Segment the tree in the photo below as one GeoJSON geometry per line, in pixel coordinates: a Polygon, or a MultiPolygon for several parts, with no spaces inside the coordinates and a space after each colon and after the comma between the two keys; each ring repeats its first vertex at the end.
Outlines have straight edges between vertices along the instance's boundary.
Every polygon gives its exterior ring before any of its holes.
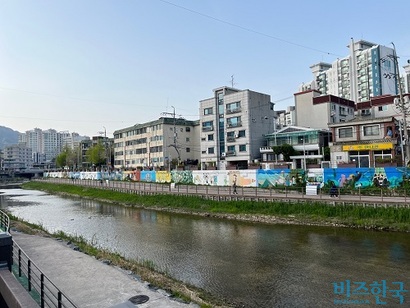
{"type": "Polygon", "coordinates": [[[67,158],[67,153],[63,151],[64,152],[61,152],[58,156],[57,154],[56,161],[56,166],[59,168],[64,168],[66,166],[67,158]]]}
{"type": "Polygon", "coordinates": [[[276,156],[277,155],[282,154],[284,158],[284,161],[290,161],[290,156],[295,155],[297,152],[291,145],[287,144],[282,144],[284,145],[276,146],[272,147],[272,149],[276,156]]]}
{"type": "Polygon", "coordinates": [[[99,142],[99,143],[91,147],[87,150],[86,155],[88,162],[93,165],[98,166],[104,165],[106,160],[105,153],[105,149],[101,142],[99,142]]]}

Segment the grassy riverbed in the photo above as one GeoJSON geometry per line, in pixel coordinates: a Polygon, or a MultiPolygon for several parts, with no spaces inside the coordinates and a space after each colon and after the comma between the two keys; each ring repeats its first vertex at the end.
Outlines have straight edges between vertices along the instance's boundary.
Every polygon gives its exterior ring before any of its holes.
{"type": "Polygon", "coordinates": [[[380,207],[376,208],[353,205],[341,205],[333,206],[319,202],[310,203],[306,202],[291,203],[287,202],[222,201],[207,200],[197,197],[158,195],[144,196],[124,193],[101,189],[84,187],[66,184],[58,184],[39,182],[24,183],[24,188],[41,190],[53,193],[74,195],[91,199],[108,201],[122,205],[147,208],[206,216],[243,220],[255,222],[318,225],[360,228],[410,232],[410,208],[380,207]]]}

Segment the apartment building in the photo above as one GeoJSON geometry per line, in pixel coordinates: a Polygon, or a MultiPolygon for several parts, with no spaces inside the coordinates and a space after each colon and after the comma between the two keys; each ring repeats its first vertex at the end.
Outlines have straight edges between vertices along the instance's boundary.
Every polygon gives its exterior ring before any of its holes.
{"type": "Polygon", "coordinates": [[[274,128],[275,131],[283,128],[289,126],[295,125],[296,123],[296,113],[295,106],[288,106],[286,110],[281,110],[275,111],[276,115],[275,118],[275,122],[276,126],[274,128]]]}
{"type": "Polygon", "coordinates": [[[320,62],[310,67],[313,75],[313,81],[303,84],[299,90],[301,92],[308,90],[316,90],[325,95],[332,95],[356,102],[366,101],[371,97],[389,94],[395,95],[399,93],[396,81],[397,69],[396,71],[394,49],[363,40],[355,41],[352,39],[348,46],[349,50],[349,54],[345,57],[338,59],[331,64],[320,62]]]}
{"type": "Polygon", "coordinates": [[[274,130],[275,122],[275,117],[274,104],[272,103],[269,95],[249,90],[241,90],[225,86],[213,89],[213,97],[206,99],[200,101],[200,127],[201,169],[215,168],[220,169],[245,169],[250,164],[258,161],[261,156],[259,148],[264,145],[264,136],[274,130]]]}
{"type": "Polygon", "coordinates": [[[80,136],[78,133],[74,132],[71,133],[67,131],[62,131],[60,132],[59,132],[61,136],[61,146],[62,148],[67,147],[73,150],[76,148],[80,147],[81,142],[84,140],[88,140],[91,139],[87,136],[80,136]]]}
{"type": "Polygon", "coordinates": [[[3,170],[21,170],[30,168],[33,166],[32,153],[32,149],[21,144],[17,145],[6,146],[3,151],[3,170]]]}
{"type": "Polygon", "coordinates": [[[199,136],[198,130],[199,126],[198,121],[191,121],[179,118],[171,117],[162,117],[157,120],[136,125],[118,130],[114,132],[114,168],[119,169],[133,169],[137,168],[142,169],[169,169],[173,166],[177,165],[182,166],[197,166],[200,157],[199,136]]]}
{"type": "Polygon", "coordinates": [[[328,123],[334,123],[345,122],[354,118],[355,114],[355,103],[352,101],[331,95],[322,95],[318,90],[307,90],[307,91],[296,93],[294,95],[295,101],[296,121],[296,125],[302,127],[307,127],[319,129],[328,129],[328,123]]]}

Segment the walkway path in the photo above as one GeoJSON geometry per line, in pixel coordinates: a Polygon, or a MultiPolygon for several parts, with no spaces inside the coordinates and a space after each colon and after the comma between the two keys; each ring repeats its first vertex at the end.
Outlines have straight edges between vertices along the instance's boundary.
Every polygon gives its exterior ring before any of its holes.
{"type": "Polygon", "coordinates": [[[184,304],[176,301],[171,298],[163,291],[155,291],[148,288],[147,283],[139,281],[127,272],[113,266],[107,265],[90,256],[72,249],[64,243],[53,238],[25,234],[11,231],[12,238],[50,280],[58,286],[61,291],[71,299],[80,307],[100,308],[111,307],[137,307],[128,300],[132,297],[139,295],[145,295],[150,298],[146,303],[138,304],[138,307],[153,307],[157,308],[166,307],[199,307],[194,304],[184,304]]]}

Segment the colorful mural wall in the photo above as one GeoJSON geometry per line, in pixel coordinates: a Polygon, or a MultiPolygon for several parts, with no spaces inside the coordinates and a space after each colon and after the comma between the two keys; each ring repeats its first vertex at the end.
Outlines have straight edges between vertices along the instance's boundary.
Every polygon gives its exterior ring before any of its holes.
{"type": "Polygon", "coordinates": [[[300,169],[274,169],[266,170],[262,169],[250,170],[205,170],[183,171],[127,171],[123,172],[119,171],[115,172],[44,172],[44,177],[57,178],[87,179],[92,180],[121,180],[164,183],[191,184],[200,185],[223,186],[232,186],[235,181],[237,186],[248,187],[259,187],[263,188],[302,185],[306,182],[311,182],[318,183],[322,186],[335,184],[338,187],[364,188],[365,187],[383,187],[394,188],[400,186],[404,180],[409,180],[410,176],[410,169],[401,167],[381,167],[379,168],[334,168],[320,169],[322,168],[304,170],[300,169]]]}
{"type": "Polygon", "coordinates": [[[324,169],[324,182],[329,184],[332,182],[338,187],[342,188],[347,186],[352,188],[377,187],[385,187],[394,188],[400,186],[404,179],[408,179],[410,172],[410,168],[396,167],[381,167],[377,168],[346,168],[324,169]]]}

